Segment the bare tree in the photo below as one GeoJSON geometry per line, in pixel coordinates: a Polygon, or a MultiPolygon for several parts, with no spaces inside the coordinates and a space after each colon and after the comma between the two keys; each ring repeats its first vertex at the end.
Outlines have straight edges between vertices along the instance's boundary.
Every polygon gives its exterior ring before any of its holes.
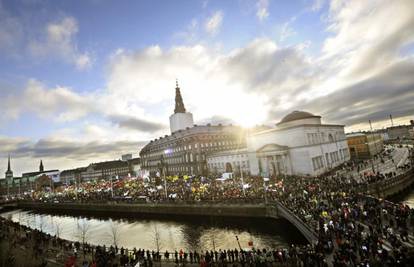
{"type": "Polygon", "coordinates": [[[118,225],[116,225],[112,220],[109,226],[110,230],[109,234],[112,242],[112,245],[116,247],[118,246],[119,238],[120,232],[119,234],[119,229],[118,225]]]}
{"type": "MultiPolygon", "coordinates": [[[[158,255],[160,255],[160,250],[161,252],[162,246],[161,235],[157,225],[155,222],[153,225],[153,235],[152,235],[155,248],[156,248],[157,254],[158,255]]],[[[161,265],[161,260],[160,262],[160,267],[161,265]]],[[[158,258],[157,260],[159,260],[158,258]]]]}
{"type": "Polygon", "coordinates": [[[60,235],[62,227],[61,228],[61,223],[57,222],[55,224],[55,234],[57,238],[60,238],[60,235]]]}
{"type": "Polygon", "coordinates": [[[40,232],[43,232],[44,224],[45,226],[44,217],[41,215],[39,215],[39,222],[38,224],[40,232]]]}
{"type": "MultiPolygon", "coordinates": [[[[77,233],[78,237],[82,244],[83,250],[85,252],[85,244],[89,234],[90,229],[90,225],[87,219],[82,219],[81,222],[77,221],[77,233]]],[[[83,255],[85,258],[85,254],[84,252],[83,255]]]]}

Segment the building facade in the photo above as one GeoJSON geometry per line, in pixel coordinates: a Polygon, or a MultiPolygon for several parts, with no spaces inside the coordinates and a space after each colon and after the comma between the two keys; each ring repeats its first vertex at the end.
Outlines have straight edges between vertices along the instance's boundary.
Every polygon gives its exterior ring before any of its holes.
{"type": "Polygon", "coordinates": [[[271,176],[286,175],[307,175],[316,176],[324,173],[336,167],[350,159],[348,147],[344,131],[344,125],[322,124],[320,116],[316,116],[310,113],[301,111],[294,111],[283,118],[276,126],[276,128],[256,133],[248,136],[247,141],[247,151],[249,159],[250,171],[252,175],[271,176]]]}
{"type": "Polygon", "coordinates": [[[191,114],[186,111],[181,96],[180,89],[177,84],[176,88],[175,107],[174,114],[170,116],[170,122],[171,134],[150,141],[140,152],[141,164],[141,168],[148,171],[152,175],[160,174],[173,175],[189,174],[194,175],[205,175],[208,173],[207,162],[207,156],[209,153],[245,147],[245,132],[239,127],[230,125],[226,126],[220,124],[214,126],[209,124],[201,126],[192,124],[192,116],[186,115],[182,116],[182,114],[191,114]]]}
{"type": "Polygon", "coordinates": [[[130,159],[124,160],[119,160],[107,161],[96,163],[90,163],[87,167],[83,167],[72,169],[62,171],[60,175],[63,184],[73,184],[76,182],[78,183],[86,181],[105,180],[109,180],[116,177],[121,178],[128,176],[136,176],[140,174],[140,158],[132,158],[132,154],[130,159]]]}
{"type": "Polygon", "coordinates": [[[227,150],[219,152],[211,153],[207,155],[207,166],[210,174],[215,175],[219,175],[223,173],[233,173],[238,176],[242,174],[245,175],[250,175],[250,168],[248,155],[246,147],[241,149],[227,150]]]}
{"type": "Polygon", "coordinates": [[[352,133],[347,135],[346,136],[351,158],[352,160],[368,159],[381,152],[383,147],[383,138],[381,133],[352,133]]]}
{"type": "Polygon", "coordinates": [[[390,140],[395,140],[399,139],[400,140],[407,139],[411,139],[413,138],[411,133],[413,130],[414,126],[414,122],[412,121],[410,125],[402,125],[389,127],[386,129],[390,140]]]}
{"type": "Polygon", "coordinates": [[[51,181],[48,185],[49,187],[53,187],[53,183],[60,180],[58,175],[60,174],[58,170],[44,170],[43,163],[42,161],[40,162],[39,171],[27,173],[23,173],[22,177],[17,177],[13,176],[13,171],[11,170],[10,155],[8,161],[8,167],[6,172],[5,179],[0,179],[0,195],[4,197],[5,196],[13,196],[30,193],[34,190],[38,189],[40,185],[40,178],[46,178],[51,181]]]}

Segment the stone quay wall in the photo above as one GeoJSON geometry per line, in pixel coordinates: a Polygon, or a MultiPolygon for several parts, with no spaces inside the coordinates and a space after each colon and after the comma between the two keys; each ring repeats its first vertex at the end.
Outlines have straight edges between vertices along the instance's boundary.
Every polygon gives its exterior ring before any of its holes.
{"type": "MultiPolygon", "coordinates": [[[[266,205],[262,204],[182,204],[178,203],[170,204],[158,204],[152,203],[140,204],[118,203],[53,203],[31,202],[18,202],[17,207],[27,209],[44,211],[67,212],[81,212],[91,214],[97,213],[139,215],[137,214],[154,215],[164,215],[187,216],[208,216],[231,217],[246,217],[261,218],[266,217],[267,211],[266,205]]],[[[273,210],[272,217],[278,216],[273,210]]]]}

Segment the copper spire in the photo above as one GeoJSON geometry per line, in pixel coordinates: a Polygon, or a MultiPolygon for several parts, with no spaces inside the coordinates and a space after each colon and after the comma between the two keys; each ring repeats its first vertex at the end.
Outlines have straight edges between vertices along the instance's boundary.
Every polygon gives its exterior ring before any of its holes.
{"type": "Polygon", "coordinates": [[[11,172],[10,161],[10,154],[8,157],[8,165],[7,172],[11,172]]]}
{"type": "Polygon", "coordinates": [[[39,172],[43,172],[44,171],[44,167],[42,161],[43,160],[40,161],[39,172]]]}
{"type": "Polygon", "coordinates": [[[174,113],[186,113],[186,110],[183,101],[180,91],[180,89],[178,85],[178,80],[176,80],[176,87],[175,106],[174,113]]]}

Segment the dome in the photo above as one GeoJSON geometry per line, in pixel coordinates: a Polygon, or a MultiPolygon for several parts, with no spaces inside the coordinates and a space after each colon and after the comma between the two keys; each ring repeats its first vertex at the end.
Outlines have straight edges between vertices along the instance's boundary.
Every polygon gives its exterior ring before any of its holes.
{"type": "Polygon", "coordinates": [[[293,111],[284,117],[278,124],[286,123],[288,122],[305,119],[312,118],[322,118],[319,116],[317,116],[311,113],[303,111],[293,111]]]}

